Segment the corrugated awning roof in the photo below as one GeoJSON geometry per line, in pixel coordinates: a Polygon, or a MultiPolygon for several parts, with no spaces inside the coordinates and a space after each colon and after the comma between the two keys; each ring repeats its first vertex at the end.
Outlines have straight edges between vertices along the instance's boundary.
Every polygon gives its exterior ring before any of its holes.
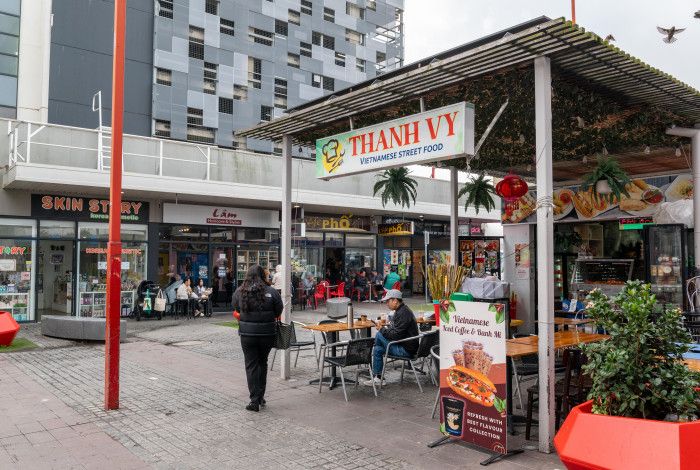
{"type": "Polygon", "coordinates": [[[294,135],[405,100],[417,98],[431,91],[484,75],[529,64],[538,56],[548,56],[561,74],[585,80],[619,95],[631,104],[649,104],[700,122],[700,92],[611,45],[596,35],[562,18],[553,20],[543,17],[447,51],[337,92],[291,109],[283,116],[247,129],[237,131],[236,135],[262,139],[277,140],[286,135],[294,135]]]}

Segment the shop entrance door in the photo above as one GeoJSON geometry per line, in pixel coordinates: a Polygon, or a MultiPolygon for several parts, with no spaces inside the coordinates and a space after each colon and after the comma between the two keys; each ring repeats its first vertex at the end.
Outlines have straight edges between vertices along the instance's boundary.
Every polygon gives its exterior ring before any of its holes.
{"type": "Polygon", "coordinates": [[[234,286],[234,278],[235,268],[236,250],[235,246],[212,245],[211,252],[211,281],[206,285],[212,288],[212,304],[213,308],[224,309],[230,307],[234,286]]]}
{"type": "Polygon", "coordinates": [[[337,285],[341,281],[344,274],[345,266],[344,267],[345,251],[343,248],[325,248],[325,274],[331,285],[337,285]]]}
{"type": "Polygon", "coordinates": [[[62,240],[40,240],[37,261],[38,266],[37,275],[37,302],[39,316],[48,315],[72,315],[74,285],[73,274],[75,242],[62,240]]]}

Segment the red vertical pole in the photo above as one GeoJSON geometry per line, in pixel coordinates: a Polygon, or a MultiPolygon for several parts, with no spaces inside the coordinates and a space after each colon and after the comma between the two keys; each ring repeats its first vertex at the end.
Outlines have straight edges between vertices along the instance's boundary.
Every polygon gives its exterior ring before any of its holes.
{"type": "Polygon", "coordinates": [[[576,21],[576,17],[575,4],[575,0],[571,0],[571,7],[572,21],[575,25],[576,21]]]}
{"type": "Polygon", "coordinates": [[[111,125],[112,126],[109,225],[109,235],[107,273],[105,353],[105,410],[119,409],[119,377],[121,282],[121,245],[120,230],[122,175],[123,100],[124,90],[125,23],[126,19],[126,0],[115,0],[114,19],[114,34],[111,125]]]}

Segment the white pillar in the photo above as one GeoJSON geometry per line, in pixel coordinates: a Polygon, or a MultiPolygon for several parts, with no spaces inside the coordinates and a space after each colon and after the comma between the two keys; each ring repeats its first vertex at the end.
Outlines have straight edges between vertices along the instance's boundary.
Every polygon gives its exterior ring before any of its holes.
{"type": "Polygon", "coordinates": [[[456,265],[459,263],[458,254],[458,211],[459,207],[458,196],[458,169],[452,166],[450,169],[450,226],[450,260],[452,265],[456,265]]]}
{"type": "Polygon", "coordinates": [[[539,395],[539,451],[548,453],[552,451],[552,441],[555,430],[555,411],[554,340],[554,279],[553,266],[554,262],[553,243],[553,213],[551,205],[547,202],[553,193],[552,172],[552,123],[551,100],[551,71],[549,57],[540,57],[534,60],[535,74],[536,177],[538,202],[536,236],[537,258],[537,299],[538,321],[539,395]]]}
{"type": "MultiPolygon", "coordinates": [[[[692,166],[692,176],[694,188],[700,188],[700,128],[697,128],[700,124],[696,124],[696,128],[671,128],[666,130],[667,134],[683,137],[691,138],[692,166]]],[[[700,191],[693,191],[693,209],[694,231],[694,242],[695,274],[700,274],[700,191]]]]}
{"type": "MultiPolygon", "coordinates": [[[[281,259],[280,263],[283,267],[284,279],[282,287],[282,297],[284,305],[284,310],[282,316],[282,322],[287,323],[291,322],[291,303],[292,299],[291,284],[291,233],[292,229],[291,210],[292,182],[292,138],[288,135],[284,135],[282,143],[282,191],[281,214],[281,259]]],[[[289,379],[290,362],[288,350],[283,350],[280,356],[281,363],[280,370],[282,379],[289,379]]]]}

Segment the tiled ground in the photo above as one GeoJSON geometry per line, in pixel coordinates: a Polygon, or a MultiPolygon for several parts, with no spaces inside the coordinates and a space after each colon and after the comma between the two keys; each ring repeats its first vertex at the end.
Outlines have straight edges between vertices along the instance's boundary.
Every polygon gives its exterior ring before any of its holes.
{"type": "MultiPolygon", "coordinates": [[[[345,403],[340,389],[318,393],[318,387],[308,386],[308,379],[318,377],[312,351],[302,354],[289,382],[279,379],[277,369],[269,374],[268,408],[257,414],[244,411],[247,395],[240,345],[236,330],[215,324],[228,317],[178,321],[129,323],[129,340],[122,345],[121,409],[107,413],[102,409],[104,357],[102,344],[77,345],[53,344],[35,351],[0,355],[0,413],[9,417],[0,424],[0,468],[402,468],[476,468],[486,454],[456,443],[429,450],[425,444],[439,437],[436,420],[429,419],[436,390],[424,376],[425,393],[420,393],[410,376],[404,385],[398,385],[398,370],[391,375],[389,384],[376,399],[369,388],[349,389],[350,403],[345,403]],[[193,340],[197,343],[179,348],[170,343],[193,340]]],[[[490,466],[495,469],[518,468],[563,468],[556,456],[531,451],[490,466]]],[[[318,321],[322,312],[294,312],[295,319],[318,321]]],[[[522,441],[513,440],[515,447],[522,447],[522,441]]]]}

